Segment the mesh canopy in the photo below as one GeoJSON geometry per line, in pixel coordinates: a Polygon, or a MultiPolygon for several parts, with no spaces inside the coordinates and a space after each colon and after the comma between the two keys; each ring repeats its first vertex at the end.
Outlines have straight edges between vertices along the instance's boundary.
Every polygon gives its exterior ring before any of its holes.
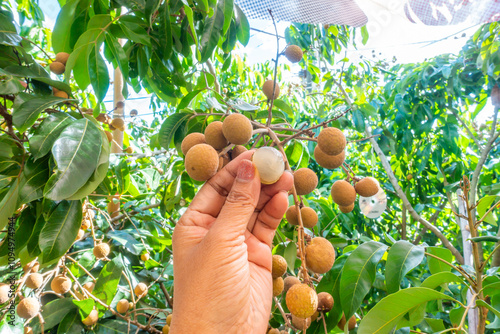
{"type": "Polygon", "coordinates": [[[248,17],[254,19],[270,19],[269,9],[271,9],[274,17],[277,21],[284,21],[305,23],[318,24],[333,24],[348,25],[358,27],[365,25],[367,22],[367,17],[357,4],[352,0],[236,0],[237,3],[248,17]]]}

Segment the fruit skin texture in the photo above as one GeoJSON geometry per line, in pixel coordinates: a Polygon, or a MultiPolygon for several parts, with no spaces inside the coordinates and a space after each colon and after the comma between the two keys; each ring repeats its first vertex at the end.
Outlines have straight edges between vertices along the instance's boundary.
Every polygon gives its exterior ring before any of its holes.
{"type": "Polygon", "coordinates": [[[93,290],[95,286],[96,285],[92,282],[88,282],[86,283],[82,286],[83,288],[84,289],[90,293],[92,293],[93,290]]]}
{"type": "Polygon", "coordinates": [[[40,305],[37,299],[31,297],[27,297],[20,301],[17,307],[17,313],[21,318],[25,319],[29,319],[35,316],[39,313],[40,309],[40,305]]]}
{"type": "Polygon", "coordinates": [[[6,302],[9,298],[10,285],[2,283],[1,285],[0,283],[0,304],[2,304],[6,302]]]}
{"type": "Polygon", "coordinates": [[[60,75],[64,73],[65,71],[65,65],[62,63],[57,61],[53,61],[49,66],[51,72],[57,75],[60,75]]]}
{"type": "Polygon", "coordinates": [[[273,297],[277,297],[278,296],[283,292],[284,288],[284,282],[282,277],[278,277],[273,279],[273,297]]]}
{"type": "Polygon", "coordinates": [[[166,321],[167,325],[169,325],[170,327],[172,319],[172,314],[169,314],[166,319],[166,321]]]}
{"type": "Polygon", "coordinates": [[[23,267],[23,271],[26,273],[31,266],[31,272],[33,273],[38,272],[39,267],[39,263],[37,262],[32,261],[23,267]]]}
{"type": "Polygon", "coordinates": [[[169,329],[170,329],[169,325],[165,325],[162,329],[162,334],[169,334],[169,329]]]}
{"type": "Polygon", "coordinates": [[[231,151],[231,158],[234,159],[238,157],[241,154],[247,151],[248,151],[247,148],[241,145],[236,145],[231,151]]]}
{"type": "Polygon", "coordinates": [[[299,62],[302,58],[303,56],[303,52],[301,48],[299,46],[295,45],[289,45],[285,50],[285,56],[290,62],[295,63],[299,62]]]}
{"type": "Polygon", "coordinates": [[[54,96],[66,99],[70,98],[69,97],[67,93],[63,91],[58,91],[53,94],[54,96]]]}
{"type": "Polygon", "coordinates": [[[56,62],[59,62],[65,65],[67,61],[70,56],[70,54],[65,52],[61,52],[57,53],[55,58],[56,62]]]}
{"type": "Polygon", "coordinates": [[[28,288],[32,289],[36,289],[40,287],[42,285],[43,281],[43,277],[41,274],[37,273],[31,273],[27,278],[25,283],[28,288]]]}
{"type": "Polygon", "coordinates": [[[184,155],[185,156],[189,150],[190,149],[194,146],[198,144],[204,144],[206,143],[205,136],[204,134],[198,132],[195,132],[188,134],[183,140],[181,144],[181,150],[184,155]]]}
{"type": "Polygon", "coordinates": [[[145,262],[149,260],[150,256],[150,254],[148,253],[145,253],[141,254],[141,260],[145,262]]]}
{"type": "Polygon", "coordinates": [[[323,274],[329,271],[332,267],[335,261],[335,251],[331,243],[326,239],[321,237],[317,237],[312,239],[310,243],[306,246],[305,255],[306,262],[307,268],[314,272],[319,274],[323,274]]]}
{"type": "Polygon", "coordinates": [[[146,284],[141,282],[142,283],[138,283],[134,289],[134,293],[135,293],[137,297],[143,297],[148,292],[148,288],[146,284]]]}
{"type": "Polygon", "coordinates": [[[340,154],[336,155],[329,155],[322,151],[320,147],[316,146],[314,150],[314,156],[317,163],[322,167],[328,169],[335,169],[341,166],[342,164],[345,160],[345,151],[342,151],[340,154]]]}
{"type": "Polygon", "coordinates": [[[318,145],[323,152],[329,155],[337,155],[341,153],[345,149],[346,145],[346,139],[342,131],[337,128],[330,127],[324,129],[319,133],[318,138],[318,145]]]}
{"type": "MultiPolygon", "coordinates": [[[[270,100],[273,95],[273,89],[274,81],[272,80],[269,80],[265,81],[262,87],[262,90],[265,96],[270,100]]],[[[274,99],[276,99],[278,98],[280,93],[280,89],[278,83],[276,83],[274,94],[274,99]]]]}
{"type": "Polygon", "coordinates": [[[219,164],[219,158],[216,150],[212,146],[205,144],[199,144],[194,146],[190,149],[186,155],[185,161],[185,165],[186,171],[191,178],[197,181],[205,181],[209,179],[216,174],[219,164]]]}
{"type": "Polygon", "coordinates": [[[339,204],[339,208],[341,212],[346,214],[352,212],[354,208],[354,203],[350,204],[352,205],[346,206],[340,206],[339,204]]]}
{"type": "Polygon", "coordinates": [[[356,198],[356,192],[353,186],[349,182],[342,180],[337,180],[332,186],[331,190],[331,194],[333,201],[337,204],[341,206],[348,206],[354,203],[356,198]]]}
{"type": "Polygon", "coordinates": [[[375,178],[371,177],[366,177],[358,181],[355,185],[355,189],[358,194],[363,197],[369,197],[373,196],[377,194],[380,188],[379,183],[375,178]]]}
{"type": "Polygon", "coordinates": [[[278,255],[273,255],[272,258],[272,275],[273,279],[280,277],[285,273],[287,269],[287,265],[286,261],[282,256],[278,255]]]}
{"type": "Polygon", "coordinates": [[[332,309],[334,302],[334,300],[330,293],[324,292],[320,292],[318,295],[318,309],[319,311],[328,312],[332,309]]]}
{"type": "Polygon", "coordinates": [[[219,121],[214,121],[207,126],[204,133],[205,137],[206,143],[212,146],[215,150],[220,150],[224,148],[228,145],[228,141],[224,136],[222,129],[223,123],[219,121]]]}
{"type": "Polygon", "coordinates": [[[83,324],[87,326],[91,326],[95,324],[97,322],[98,318],[98,311],[94,309],[89,314],[83,321],[82,319],[83,324]]]}
{"type": "Polygon", "coordinates": [[[129,301],[125,299],[121,299],[117,304],[116,309],[119,313],[123,314],[127,312],[129,308],[129,301]]]}
{"type": "Polygon", "coordinates": [[[293,326],[299,330],[303,330],[309,328],[311,323],[311,318],[309,317],[305,319],[304,318],[296,317],[296,316],[292,314],[292,319],[291,321],[293,326]]]}
{"type": "Polygon", "coordinates": [[[125,132],[125,124],[123,119],[121,118],[113,118],[110,124],[110,125],[119,130],[123,132],[124,130],[125,132]]]}
{"type": "MultiPolygon", "coordinates": [[[[356,326],[356,319],[354,315],[349,319],[348,329],[349,331],[354,329],[356,326]]],[[[338,324],[339,329],[344,330],[344,329],[346,322],[345,314],[343,314],[341,319],[338,324]]]]}
{"type": "Polygon", "coordinates": [[[315,189],[318,184],[318,178],[315,172],[308,168],[300,168],[294,172],[294,184],[296,189],[297,195],[306,195],[310,193],[315,189]]]}
{"type": "Polygon", "coordinates": [[[290,288],[294,285],[297,284],[301,284],[300,280],[297,277],[293,276],[286,276],[284,280],[284,290],[286,294],[290,288]]]}
{"type": "Polygon", "coordinates": [[[52,280],[51,285],[51,289],[55,292],[59,294],[64,294],[68,292],[71,288],[71,280],[67,277],[62,275],[58,275],[52,280]]]}
{"type": "Polygon", "coordinates": [[[295,316],[301,318],[307,318],[313,315],[317,308],[318,304],[318,298],[316,292],[306,284],[294,284],[288,291],[286,295],[286,304],[290,312],[295,316]]]}
{"type": "Polygon", "coordinates": [[[269,334],[280,334],[280,331],[278,329],[272,328],[266,333],[269,334]]]}
{"type": "Polygon", "coordinates": [[[132,154],[134,151],[133,147],[130,146],[126,148],[125,152],[129,154],[132,154]]]}
{"type": "Polygon", "coordinates": [[[118,197],[116,196],[111,196],[110,195],[109,200],[107,207],[107,211],[110,215],[112,219],[113,218],[119,215],[120,203],[118,200],[115,204],[114,198],[118,199],[118,197]]]}
{"type": "Polygon", "coordinates": [[[245,116],[241,114],[235,113],[225,118],[223,122],[222,129],[224,137],[231,143],[237,145],[244,145],[248,143],[252,136],[253,127],[249,119],[245,116]]]}
{"type": "Polygon", "coordinates": [[[94,256],[98,259],[103,259],[107,257],[109,255],[110,251],[110,246],[106,243],[103,243],[96,245],[93,250],[93,252],[94,256]]]}
{"type": "MultiPolygon", "coordinates": [[[[312,208],[306,207],[302,207],[300,210],[302,218],[303,226],[307,228],[313,228],[317,224],[318,220],[318,216],[316,212],[312,208]]],[[[299,224],[297,212],[295,205],[291,205],[286,211],[285,216],[288,222],[292,225],[298,226],[299,224]]]]}

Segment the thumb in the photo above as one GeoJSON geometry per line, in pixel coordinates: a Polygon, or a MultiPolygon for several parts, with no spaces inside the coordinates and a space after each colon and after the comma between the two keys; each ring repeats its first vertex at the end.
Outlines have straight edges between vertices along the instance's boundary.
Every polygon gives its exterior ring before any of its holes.
{"type": "Polygon", "coordinates": [[[218,236],[224,235],[232,237],[242,235],[245,233],[249,221],[254,213],[259,198],[261,186],[260,179],[253,163],[249,160],[243,159],[240,163],[235,180],[216,221],[213,228],[218,236]],[[223,231],[223,233],[217,233],[223,231]]]}

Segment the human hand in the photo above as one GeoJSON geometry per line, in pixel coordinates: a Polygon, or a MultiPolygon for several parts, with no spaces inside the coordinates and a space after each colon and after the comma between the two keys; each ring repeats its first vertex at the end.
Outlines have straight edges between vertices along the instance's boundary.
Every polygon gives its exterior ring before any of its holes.
{"type": "Polygon", "coordinates": [[[288,206],[288,192],[294,183],[292,173],[285,172],[277,183],[270,185],[261,185],[259,175],[250,159],[253,151],[242,154],[231,162],[204,185],[195,197],[187,210],[176,225],[173,236],[174,276],[175,283],[174,294],[174,309],[170,334],[185,333],[246,333],[266,333],[272,304],[271,248],[274,234],[288,206]]]}

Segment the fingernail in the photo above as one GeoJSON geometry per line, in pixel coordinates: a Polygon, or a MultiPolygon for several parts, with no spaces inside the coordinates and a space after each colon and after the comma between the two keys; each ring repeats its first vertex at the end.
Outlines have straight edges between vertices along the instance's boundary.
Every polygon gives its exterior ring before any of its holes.
{"type": "Polygon", "coordinates": [[[250,160],[242,160],[239,167],[237,177],[239,181],[243,181],[246,182],[253,180],[255,176],[255,168],[253,164],[250,160]]]}

